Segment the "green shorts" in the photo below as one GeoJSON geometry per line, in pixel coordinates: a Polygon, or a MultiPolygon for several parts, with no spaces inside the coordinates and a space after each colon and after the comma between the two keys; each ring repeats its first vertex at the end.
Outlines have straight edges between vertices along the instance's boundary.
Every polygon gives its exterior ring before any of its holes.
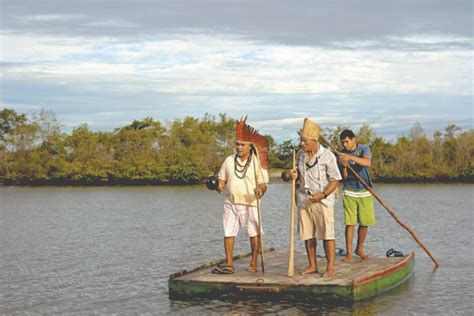
{"type": "Polygon", "coordinates": [[[345,223],[347,225],[355,225],[358,223],[362,226],[371,226],[375,224],[374,206],[373,199],[372,195],[361,197],[351,196],[347,194],[355,193],[354,195],[364,195],[365,191],[359,191],[355,192],[349,192],[347,193],[343,192],[343,198],[342,196],[343,203],[345,223]]]}

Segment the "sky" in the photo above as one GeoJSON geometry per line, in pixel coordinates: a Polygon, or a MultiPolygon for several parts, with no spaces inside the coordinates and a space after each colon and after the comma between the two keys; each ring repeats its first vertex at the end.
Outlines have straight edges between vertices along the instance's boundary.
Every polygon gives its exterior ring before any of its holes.
{"type": "Polygon", "coordinates": [[[407,133],[417,121],[429,137],[436,130],[443,131],[448,124],[456,124],[465,130],[473,127],[473,10],[471,1],[419,0],[321,0],[299,1],[277,0],[80,0],[0,0],[0,107],[30,115],[43,109],[55,112],[66,133],[85,122],[93,130],[109,131],[148,116],[165,123],[190,115],[197,118],[224,113],[235,119],[248,114],[248,123],[279,141],[295,137],[306,116],[326,129],[341,125],[348,126],[357,131],[363,122],[369,124],[377,135],[390,140],[407,133]]]}

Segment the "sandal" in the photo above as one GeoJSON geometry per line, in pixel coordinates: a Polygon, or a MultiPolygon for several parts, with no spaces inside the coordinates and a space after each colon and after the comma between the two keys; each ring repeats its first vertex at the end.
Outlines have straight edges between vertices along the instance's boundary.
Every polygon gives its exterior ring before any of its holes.
{"type": "Polygon", "coordinates": [[[217,265],[211,272],[214,274],[233,274],[235,271],[234,267],[224,264],[219,264],[221,265],[217,265]]]}

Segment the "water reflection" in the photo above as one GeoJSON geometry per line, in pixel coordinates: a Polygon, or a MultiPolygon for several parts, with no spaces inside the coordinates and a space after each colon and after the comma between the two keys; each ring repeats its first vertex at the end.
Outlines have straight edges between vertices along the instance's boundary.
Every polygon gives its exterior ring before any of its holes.
{"type": "Polygon", "coordinates": [[[338,307],[333,304],[324,304],[320,303],[316,304],[309,302],[296,302],[281,301],[275,302],[267,301],[265,302],[253,300],[238,301],[226,300],[203,300],[181,301],[170,301],[170,312],[193,314],[193,312],[200,312],[207,308],[208,312],[221,313],[225,315],[242,314],[256,315],[269,314],[281,314],[290,315],[313,314],[317,313],[326,314],[337,313],[335,314],[347,313],[351,313],[352,308],[348,305],[340,304],[338,307]]]}

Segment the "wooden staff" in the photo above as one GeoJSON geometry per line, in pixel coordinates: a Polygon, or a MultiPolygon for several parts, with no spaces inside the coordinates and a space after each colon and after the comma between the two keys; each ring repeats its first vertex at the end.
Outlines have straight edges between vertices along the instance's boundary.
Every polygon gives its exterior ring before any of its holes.
{"type": "MultiPolygon", "coordinates": [[[[370,187],[358,174],[349,164],[347,164],[348,168],[354,175],[364,186],[379,202],[388,212],[397,223],[410,233],[410,234],[418,244],[428,255],[434,263],[436,267],[439,267],[440,265],[439,261],[435,258],[422,242],[421,242],[413,231],[408,226],[398,219],[398,218],[390,208],[389,206],[384,203],[384,202],[370,187]]],[[[320,135],[321,138],[338,156],[341,152],[336,149],[332,144],[327,141],[323,135],[320,135]]]]}
{"type": "MultiPolygon", "coordinates": [[[[291,208],[290,231],[290,251],[289,256],[288,271],[287,275],[291,278],[294,274],[294,236],[295,214],[295,206],[296,184],[296,179],[295,177],[292,181],[291,204],[291,208]]],[[[292,166],[292,170],[296,170],[295,146],[293,146],[292,166]]]]}
{"type": "MultiPolygon", "coordinates": [[[[262,224],[262,219],[260,207],[259,198],[260,197],[256,196],[257,204],[259,227],[259,236],[260,234],[259,242],[259,246],[260,250],[261,258],[262,273],[265,273],[264,257],[263,246],[263,240],[262,227],[261,222],[262,224]]],[[[257,177],[256,168],[256,162],[255,162],[258,158],[257,154],[255,153],[253,164],[254,168],[255,184],[257,189],[258,187],[257,177]]]]}

